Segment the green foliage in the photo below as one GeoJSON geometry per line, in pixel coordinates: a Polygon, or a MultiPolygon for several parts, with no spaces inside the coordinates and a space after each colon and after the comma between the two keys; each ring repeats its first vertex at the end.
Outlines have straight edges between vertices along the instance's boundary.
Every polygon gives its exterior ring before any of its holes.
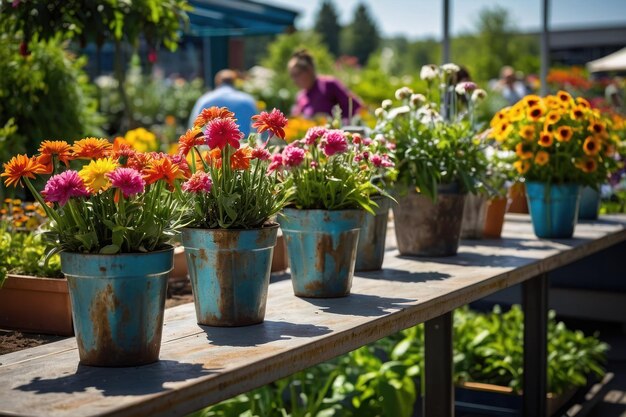
{"type": "Polygon", "coordinates": [[[345,55],[355,56],[361,65],[365,65],[371,54],[378,49],[380,42],[380,35],[376,23],[370,15],[368,8],[364,3],[359,3],[355,10],[352,22],[346,27],[342,33],[342,53],[345,55]]]}
{"type": "Polygon", "coordinates": [[[94,98],[94,89],[89,83],[87,75],[83,72],[84,58],[76,59],[65,51],[63,44],[57,38],[46,41],[33,41],[30,45],[31,54],[23,57],[19,51],[19,42],[16,37],[5,33],[0,35],[0,122],[0,126],[4,126],[0,135],[0,155],[5,162],[10,155],[27,152],[32,153],[38,148],[40,139],[77,139],[81,137],[100,134],[99,124],[101,120],[96,111],[97,104],[94,98]]]}
{"type": "Polygon", "coordinates": [[[340,39],[341,27],[338,21],[338,14],[332,0],[324,0],[317,15],[313,30],[320,35],[322,41],[328,49],[330,53],[338,57],[340,53],[340,39]]]}

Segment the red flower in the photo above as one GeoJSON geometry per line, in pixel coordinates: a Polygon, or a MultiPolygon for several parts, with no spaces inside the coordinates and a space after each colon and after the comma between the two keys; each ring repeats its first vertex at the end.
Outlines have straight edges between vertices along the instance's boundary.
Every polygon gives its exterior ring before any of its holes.
{"type": "Polygon", "coordinates": [[[243,136],[234,120],[230,118],[218,118],[209,122],[205,132],[208,146],[212,149],[217,148],[222,149],[229,143],[233,148],[238,149],[240,145],[239,141],[243,136]]]}
{"type": "Polygon", "coordinates": [[[254,123],[252,125],[260,134],[266,131],[270,131],[270,137],[273,135],[277,136],[284,140],[285,136],[285,132],[284,129],[288,122],[283,113],[275,107],[270,113],[262,112],[258,115],[253,116],[254,123]]]}

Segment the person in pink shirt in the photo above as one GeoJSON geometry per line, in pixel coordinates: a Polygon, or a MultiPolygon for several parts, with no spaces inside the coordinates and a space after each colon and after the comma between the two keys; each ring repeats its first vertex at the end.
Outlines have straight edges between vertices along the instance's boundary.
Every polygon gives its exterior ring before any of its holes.
{"type": "Polygon", "coordinates": [[[300,89],[291,112],[293,116],[301,116],[307,118],[311,118],[318,114],[332,115],[333,108],[337,105],[341,108],[342,119],[349,121],[358,111],[362,106],[362,102],[338,80],[332,76],[317,75],[313,58],[306,50],[301,50],[294,53],[288,63],[288,70],[291,78],[300,89]]]}

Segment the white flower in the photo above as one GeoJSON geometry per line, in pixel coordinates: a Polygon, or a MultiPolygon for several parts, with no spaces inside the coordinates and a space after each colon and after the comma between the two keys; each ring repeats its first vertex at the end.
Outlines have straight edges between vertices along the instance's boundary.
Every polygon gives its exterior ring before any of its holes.
{"type": "Polygon", "coordinates": [[[378,118],[382,117],[384,115],[385,111],[383,108],[380,107],[375,110],[375,116],[378,118]]]}
{"type": "Polygon", "coordinates": [[[486,91],[482,89],[477,89],[472,92],[471,100],[472,102],[476,102],[480,100],[485,99],[487,95],[486,91]]]}
{"type": "Polygon", "coordinates": [[[393,105],[393,104],[392,100],[388,99],[382,100],[381,107],[386,110],[391,108],[393,105]]]}
{"type": "Polygon", "coordinates": [[[457,94],[462,95],[467,94],[465,93],[470,93],[476,89],[478,85],[470,81],[466,81],[468,82],[462,82],[456,85],[455,90],[457,94]]]}
{"type": "Polygon", "coordinates": [[[435,110],[426,106],[424,106],[417,110],[416,115],[419,120],[421,124],[429,124],[437,122],[441,122],[444,120],[439,113],[435,110]]]}
{"type": "Polygon", "coordinates": [[[380,134],[378,134],[374,137],[374,141],[381,143],[386,143],[386,139],[385,139],[384,135],[380,134]]]}
{"type": "Polygon", "coordinates": [[[396,90],[395,95],[395,96],[397,100],[403,100],[409,97],[413,94],[413,92],[410,88],[405,86],[400,88],[396,90]]]}
{"type": "Polygon", "coordinates": [[[424,95],[422,94],[412,94],[410,98],[410,101],[413,106],[416,107],[420,105],[426,101],[426,99],[424,95]]]}
{"type": "Polygon", "coordinates": [[[388,119],[392,119],[398,116],[398,115],[407,113],[410,111],[410,107],[405,105],[405,106],[396,107],[389,112],[388,119]]]}
{"type": "Polygon", "coordinates": [[[436,66],[432,64],[428,64],[430,65],[426,65],[422,66],[420,73],[420,78],[423,80],[430,81],[438,77],[439,75],[438,70],[436,66]]]}
{"type": "Polygon", "coordinates": [[[441,69],[444,73],[449,74],[455,74],[459,72],[460,71],[460,67],[458,65],[451,63],[446,63],[441,66],[441,69]]]}

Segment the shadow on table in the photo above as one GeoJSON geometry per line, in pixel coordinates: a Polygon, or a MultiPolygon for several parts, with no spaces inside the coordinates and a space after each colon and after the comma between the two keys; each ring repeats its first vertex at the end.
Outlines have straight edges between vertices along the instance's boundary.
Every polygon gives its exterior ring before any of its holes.
{"type": "Polygon", "coordinates": [[[340,298],[302,298],[312,304],[319,307],[324,312],[336,314],[357,316],[372,317],[381,316],[389,312],[387,310],[398,310],[403,308],[402,304],[415,302],[417,299],[393,298],[353,293],[348,296],[340,298]]]}
{"type": "Polygon", "coordinates": [[[459,252],[457,255],[448,257],[430,258],[418,258],[432,262],[442,264],[463,266],[464,267],[470,266],[483,267],[520,267],[529,264],[538,260],[540,258],[533,258],[510,255],[501,255],[493,254],[489,255],[470,252],[459,252]]]}
{"type": "Polygon", "coordinates": [[[262,323],[256,325],[241,327],[224,327],[198,326],[206,333],[208,341],[213,345],[226,346],[251,347],[261,345],[280,340],[286,340],[298,337],[304,338],[320,336],[332,332],[327,326],[319,326],[311,324],[299,324],[287,322],[266,320],[262,323]]]}
{"type": "Polygon", "coordinates": [[[55,393],[71,393],[86,392],[91,389],[101,391],[104,396],[137,396],[157,393],[173,389],[165,387],[166,383],[185,381],[214,373],[218,369],[205,369],[202,364],[192,364],[169,360],[162,360],[155,363],[139,367],[111,368],[95,367],[79,365],[74,374],[48,379],[34,378],[31,382],[14,388],[15,390],[36,392],[36,394],[55,393]]]}
{"type": "MultiPolygon", "coordinates": [[[[392,268],[384,268],[377,271],[370,271],[356,272],[355,276],[359,277],[392,281],[412,283],[425,283],[431,281],[443,280],[451,276],[450,274],[433,271],[416,272],[392,268]]],[[[401,257],[405,259],[419,259],[417,258],[401,257]]]]}

